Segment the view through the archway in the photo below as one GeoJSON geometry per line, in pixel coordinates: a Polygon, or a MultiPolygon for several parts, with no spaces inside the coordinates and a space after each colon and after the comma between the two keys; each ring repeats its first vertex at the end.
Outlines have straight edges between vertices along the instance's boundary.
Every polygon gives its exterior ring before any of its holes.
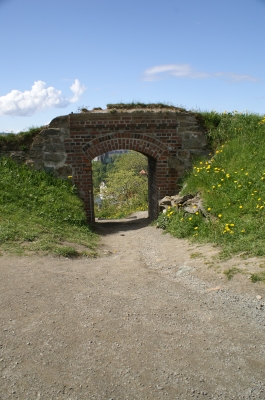
{"type": "Polygon", "coordinates": [[[148,158],[141,153],[129,150],[118,150],[100,155],[92,161],[94,202],[94,209],[96,220],[107,219],[114,219],[118,220],[130,217],[133,213],[145,211],[145,215],[148,216],[148,162],[148,158]]]}

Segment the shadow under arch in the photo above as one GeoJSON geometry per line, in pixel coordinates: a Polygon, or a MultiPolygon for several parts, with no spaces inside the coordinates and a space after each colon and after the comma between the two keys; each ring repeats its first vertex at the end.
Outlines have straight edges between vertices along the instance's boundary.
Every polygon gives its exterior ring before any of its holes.
{"type": "MultiPolygon", "coordinates": [[[[153,220],[157,217],[158,211],[158,205],[157,201],[159,196],[159,190],[157,187],[157,162],[167,151],[167,146],[160,141],[150,136],[143,134],[129,132],[127,133],[115,133],[97,137],[85,144],[82,148],[82,150],[85,156],[90,162],[99,155],[115,150],[132,150],[141,153],[147,157],[148,161],[148,219],[153,220]]],[[[93,198],[93,192],[92,194],[92,200],[93,198]]]]}

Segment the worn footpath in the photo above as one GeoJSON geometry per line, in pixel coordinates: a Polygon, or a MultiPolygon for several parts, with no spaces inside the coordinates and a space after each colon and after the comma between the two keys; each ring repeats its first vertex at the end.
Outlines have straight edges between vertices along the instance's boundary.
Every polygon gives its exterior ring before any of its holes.
{"type": "Polygon", "coordinates": [[[101,235],[100,256],[96,259],[71,259],[35,256],[23,257],[0,256],[0,399],[43,400],[57,399],[78,400],[96,399],[100,400],[195,399],[265,399],[265,313],[264,309],[265,285],[261,283],[252,284],[247,276],[262,260],[254,259],[246,261],[238,258],[228,261],[218,262],[216,256],[218,249],[208,246],[198,246],[164,235],[162,231],[150,225],[137,214],[134,218],[118,222],[98,221],[97,230],[101,235]],[[230,282],[221,271],[234,266],[241,267],[244,274],[237,274],[230,282]]]}

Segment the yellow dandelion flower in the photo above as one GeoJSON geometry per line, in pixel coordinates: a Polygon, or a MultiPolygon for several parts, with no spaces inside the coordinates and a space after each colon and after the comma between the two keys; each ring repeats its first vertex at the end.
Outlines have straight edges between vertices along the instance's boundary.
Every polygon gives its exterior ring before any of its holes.
{"type": "Polygon", "coordinates": [[[218,217],[221,218],[222,216],[222,214],[218,214],[218,217]]]}
{"type": "Polygon", "coordinates": [[[194,230],[197,230],[198,229],[198,225],[197,227],[194,227],[194,230]]]}
{"type": "Polygon", "coordinates": [[[192,218],[193,217],[189,217],[188,221],[189,219],[191,222],[192,218]]]}
{"type": "Polygon", "coordinates": [[[241,209],[244,207],[241,205],[238,207],[241,209]]]}
{"type": "Polygon", "coordinates": [[[212,209],[209,207],[206,209],[209,211],[212,209]]]}

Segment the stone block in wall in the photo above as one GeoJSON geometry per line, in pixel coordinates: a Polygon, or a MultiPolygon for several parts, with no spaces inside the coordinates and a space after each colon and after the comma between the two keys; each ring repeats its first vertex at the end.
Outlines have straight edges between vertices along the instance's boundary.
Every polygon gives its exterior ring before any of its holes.
{"type": "Polygon", "coordinates": [[[71,167],[72,166],[67,165],[63,165],[63,166],[58,168],[54,170],[54,175],[59,178],[68,178],[69,176],[73,176],[73,171],[71,167]]]}
{"type": "Polygon", "coordinates": [[[59,128],[59,129],[64,131],[66,135],[68,133],[69,135],[69,116],[67,115],[64,116],[60,116],[53,119],[49,125],[49,127],[54,128],[59,128]]]}
{"type": "Polygon", "coordinates": [[[190,156],[190,151],[184,150],[181,150],[177,151],[177,157],[182,160],[189,160],[190,156]]]}
{"type": "Polygon", "coordinates": [[[167,164],[168,164],[168,168],[177,170],[178,171],[185,168],[185,164],[180,158],[171,156],[173,157],[168,157],[167,164]]]}
{"type": "Polygon", "coordinates": [[[209,149],[207,148],[202,151],[203,150],[191,150],[190,153],[190,160],[192,163],[194,159],[201,157],[209,157],[209,149]]]}
{"type": "Polygon", "coordinates": [[[26,160],[25,163],[28,167],[34,168],[36,170],[40,170],[44,169],[44,164],[42,160],[34,160],[30,158],[26,160]]]}
{"type": "Polygon", "coordinates": [[[13,160],[17,163],[19,164],[23,164],[26,162],[28,155],[28,153],[24,151],[19,151],[19,150],[17,151],[4,151],[0,152],[0,158],[3,157],[11,158],[13,160]]]}
{"type": "Polygon", "coordinates": [[[45,141],[43,146],[42,149],[43,151],[53,153],[57,152],[62,153],[66,152],[65,151],[64,147],[64,143],[60,141],[59,143],[53,142],[54,141],[47,142],[45,141]]]}
{"type": "Polygon", "coordinates": [[[61,163],[65,161],[66,158],[65,153],[51,152],[43,152],[43,160],[45,165],[45,162],[61,163]]]}
{"type": "Polygon", "coordinates": [[[198,133],[185,133],[187,134],[183,135],[182,142],[182,146],[187,149],[204,149],[208,144],[206,139],[205,136],[198,133]]]}
{"type": "Polygon", "coordinates": [[[27,153],[23,151],[14,151],[10,153],[10,157],[17,163],[22,164],[24,164],[27,158],[27,153]]]}
{"type": "MultiPolygon", "coordinates": [[[[51,168],[55,171],[60,168],[64,165],[66,160],[65,143],[64,141],[69,133],[65,127],[61,128],[54,127],[45,129],[36,137],[32,144],[29,154],[30,162],[34,164],[34,168],[39,169],[51,168]]],[[[61,120],[59,117],[58,124],[61,120]]]]}

